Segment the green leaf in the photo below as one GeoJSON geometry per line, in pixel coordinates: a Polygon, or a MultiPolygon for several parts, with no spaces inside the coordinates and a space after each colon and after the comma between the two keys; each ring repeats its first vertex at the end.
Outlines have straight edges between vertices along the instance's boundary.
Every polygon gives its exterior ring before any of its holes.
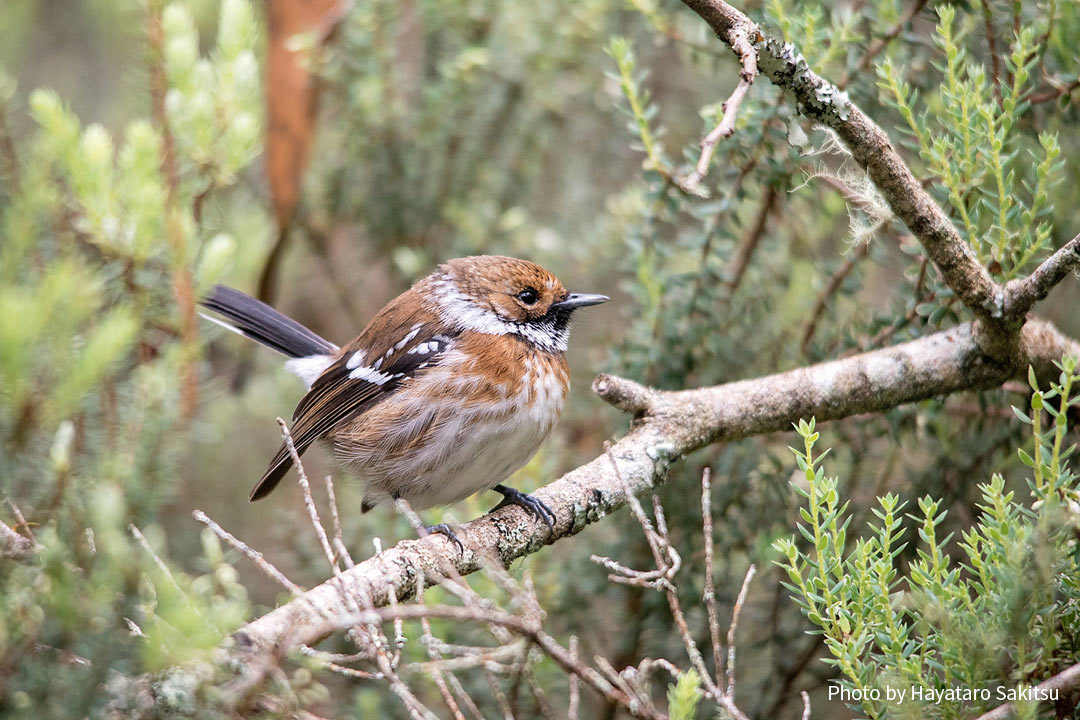
{"type": "Polygon", "coordinates": [[[693,720],[697,706],[702,696],[700,688],[700,677],[696,671],[692,668],[681,674],[677,683],[669,686],[667,695],[669,706],[669,717],[673,720],[693,720]]]}

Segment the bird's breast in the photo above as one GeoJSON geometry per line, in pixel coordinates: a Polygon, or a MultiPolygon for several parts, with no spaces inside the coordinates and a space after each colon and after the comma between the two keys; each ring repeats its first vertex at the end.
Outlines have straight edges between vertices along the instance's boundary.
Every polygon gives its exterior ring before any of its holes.
{"type": "Polygon", "coordinates": [[[557,423],[569,385],[569,370],[562,356],[522,349],[506,343],[488,356],[473,351],[466,344],[451,351],[443,362],[403,384],[397,392],[333,436],[337,456],[360,471],[368,481],[373,501],[399,494],[417,509],[449,504],[501,482],[529,461],[557,423]]]}

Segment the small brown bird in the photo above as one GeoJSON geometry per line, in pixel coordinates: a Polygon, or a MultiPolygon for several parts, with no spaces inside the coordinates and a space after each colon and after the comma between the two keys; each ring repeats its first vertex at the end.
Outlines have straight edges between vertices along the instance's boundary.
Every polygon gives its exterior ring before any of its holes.
{"type": "MultiPolygon", "coordinates": [[[[361,473],[367,482],[362,513],[385,501],[404,498],[415,510],[450,504],[479,491],[493,488],[505,497],[499,505],[518,504],[551,527],[555,515],[543,502],[500,483],[530,460],[557,422],[570,382],[565,355],[573,310],[608,301],[603,295],[569,293],[554,275],[532,262],[502,256],[474,256],[449,261],[382,308],[358,337],[341,348],[263,303],[231,288],[219,286],[201,303],[230,322],[208,318],[291,358],[284,365],[310,387],[293,414],[292,438],[299,454],[320,438],[328,439],[340,463],[361,473]]],[[[284,444],[249,497],[258,500],[273,490],[292,463],[284,444]]],[[[433,528],[458,541],[447,527],[433,528]]]]}

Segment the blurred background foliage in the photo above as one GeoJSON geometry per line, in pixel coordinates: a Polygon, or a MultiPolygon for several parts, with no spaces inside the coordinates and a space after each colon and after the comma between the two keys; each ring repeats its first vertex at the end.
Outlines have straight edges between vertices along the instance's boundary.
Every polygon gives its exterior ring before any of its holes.
{"type": "MultiPolygon", "coordinates": [[[[267,9],[241,0],[179,2],[15,0],[0,4],[0,507],[0,518],[43,546],[30,560],[0,559],[0,715],[58,717],[104,715],[115,678],[209,657],[225,633],[284,598],[279,589],[190,519],[197,507],[261,551],[301,586],[317,584],[327,574],[295,487],[251,506],[245,495],[279,442],[275,416],[287,416],[303,390],[272,356],[196,322],[192,301],[215,281],[258,293],[326,337],[343,343],[384,303],[443,259],[471,253],[511,253],[545,264],[574,289],[609,293],[616,299],[578,323],[570,355],[575,381],[563,422],[514,484],[529,490],[594,456],[627,422],[586,390],[596,371],[616,372],[664,388],[691,387],[764,374],[924,335],[967,318],[915,243],[831,137],[801,121],[767,80],[755,82],[731,138],[722,141],[701,187],[681,187],[738,74],[732,54],[674,0],[519,2],[417,0],[361,2],[323,31],[290,38],[317,90],[313,144],[296,206],[282,210],[263,169],[265,111],[266,54],[284,39],[268,37],[267,9]]],[[[838,3],[769,0],[740,7],[799,47],[813,68],[840,85],[885,128],[999,280],[1020,274],[1080,229],[1080,166],[1061,161],[1078,153],[1080,8],[1074,3],[866,0],[838,3]]],[[[790,535],[799,518],[788,432],[710,448],[677,467],[663,495],[672,537],[687,564],[680,585],[691,626],[703,634],[699,481],[703,466],[713,467],[718,594],[727,615],[749,562],[760,567],[741,623],[738,703],[754,717],[798,714],[800,689],[810,689],[816,717],[850,715],[825,699],[827,649],[781,584],[773,541],[790,535]]],[[[828,424],[821,440],[861,527],[879,495],[940,498],[945,552],[959,552],[959,531],[972,526],[992,471],[1028,497],[1017,455],[1025,430],[1008,407],[1029,405],[1030,387],[1013,385],[828,424]]],[[[634,564],[650,555],[634,519],[624,512],[514,567],[531,571],[553,635],[580,637],[582,657],[605,655],[618,668],[648,657],[682,657],[661,593],[610,584],[590,553],[634,564]]],[[[335,717],[406,714],[382,685],[345,680],[290,663],[281,715],[300,708],[335,717]]],[[[358,558],[413,532],[391,513],[344,513],[346,540],[358,558]]],[[[1039,310],[1070,334],[1080,335],[1077,284],[1064,283],[1039,310]]],[[[429,522],[471,519],[496,503],[486,494],[424,517],[429,522]]],[[[176,687],[169,713],[198,715],[199,691],[176,687]]],[[[563,674],[542,662],[537,672],[553,697],[567,692],[563,674]]],[[[342,508],[359,507],[360,490],[338,475],[342,508]]],[[[465,642],[469,633],[446,622],[433,622],[437,637],[465,642]]],[[[464,678],[485,709],[493,708],[484,677],[464,678]]],[[[334,470],[317,451],[306,462],[312,478],[334,470]]],[[[1024,602],[1005,593],[996,611],[1006,616],[1024,602]]],[[[1036,664],[1011,679],[1036,679],[1054,668],[1036,664]]],[[[615,714],[587,696],[589,718],[615,714]]]]}

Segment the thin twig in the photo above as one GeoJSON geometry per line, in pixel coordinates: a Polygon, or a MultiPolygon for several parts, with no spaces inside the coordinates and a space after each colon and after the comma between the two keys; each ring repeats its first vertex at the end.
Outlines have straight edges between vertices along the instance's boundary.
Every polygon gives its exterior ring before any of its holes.
{"type": "Polygon", "coordinates": [[[1010,282],[1006,287],[1006,312],[1010,318],[1019,319],[1030,310],[1036,302],[1045,298],[1053,288],[1071,272],[1080,267],[1080,233],[1043,261],[1028,277],[1010,282]]]}
{"type": "Polygon", "coordinates": [[[1002,96],[1000,84],[1001,70],[1001,62],[998,55],[996,39],[993,24],[992,11],[989,0],[981,0],[984,23],[984,29],[988,45],[988,50],[991,57],[992,69],[991,83],[996,102],[1000,105],[1002,101],[1002,96]]]}
{"type": "MultiPolygon", "coordinates": [[[[444,702],[456,720],[464,720],[464,716],[452,695],[444,677],[444,671],[439,662],[441,658],[437,649],[431,626],[430,619],[426,617],[421,617],[422,635],[421,641],[433,663],[430,670],[429,675],[436,685],[444,702]]],[[[418,573],[416,596],[418,604],[424,605],[423,595],[424,582],[422,573],[418,573]]]]}
{"type": "Polygon", "coordinates": [[[702,487],[701,501],[704,548],[704,584],[703,599],[705,603],[716,674],[715,680],[718,687],[722,684],[722,656],[719,622],[716,601],[714,577],[714,552],[713,525],[711,501],[711,468],[707,467],[703,470],[701,483],[702,487]]]}
{"type": "Polygon", "coordinates": [[[324,481],[328,497],[328,502],[331,514],[333,531],[334,533],[333,544],[339,555],[344,561],[347,568],[353,568],[355,564],[344,542],[332,476],[327,474],[324,481]]]}
{"type": "Polygon", "coordinates": [[[735,664],[736,660],[735,637],[739,618],[747,596],[749,585],[756,573],[756,565],[750,564],[733,608],[732,620],[729,627],[727,636],[728,648],[727,671],[727,694],[733,697],[735,686],[735,664]]]}
{"type": "MultiPolygon", "coordinates": [[[[571,673],[569,677],[569,696],[567,716],[568,720],[578,720],[578,715],[580,704],[580,677],[575,673],[571,673]]],[[[572,635],[569,640],[569,651],[571,659],[576,662],[578,661],[578,637],[572,635]]]]}
{"type": "Polygon", "coordinates": [[[301,488],[309,518],[318,538],[328,562],[335,575],[340,575],[340,568],[324,527],[319,516],[311,490],[310,485],[299,454],[296,449],[291,434],[285,421],[280,417],[276,419],[280,427],[285,445],[297,471],[298,481],[301,488]]]}
{"type": "Polygon", "coordinates": [[[838,88],[845,89],[856,75],[865,72],[890,42],[898,36],[903,29],[920,13],[927,3],[927,0],[915,0],[904,15],[883,35],[875,39],[868,45],[866,50],[856,64],[856,72],[845,74],[837,84],[838,88]]]}
{"type": "Polygon", "coordinates": [[[758,37],[751,38],[746,29],[733,32],[732,48],[739,57],[741,66],[738,83],[727,100],[722,105],[722,118],[713,130],[700,141],[701,152],[694,171],[679,182],[680,186],[690,192],[694,193],[701,192],[700,184],[708,174],[709,166],[717,144],[720,140],[731,136],[734,132],[738,110],[757,74],[757,52],[753,44],[758,41],[758,37]]]}
{"type": "Polygon", "coordinates": [[[217,523],[208,517],[203,511],[196,509],[192,514],[195,519],[209,528],[216,535],[245,556],[268,576],[297,596],[302,596],[305,591],[302,587],[293,582],[264,557],[262,553],[252,548],[225,530],[217,523]]]}
{"type": "Polygon", "coordinates": [[[129,530],[142,547],[151,557],[159,569],[174,588],[183,595],[183,591],[171,571],[160,556],[154,551],[145,537],[138,527],[132,523],[129,526],[129,530]]]}
{"type": "Polygon", "coordinates": [[[736,292],[744,277],[754,253],[764,233],[768,217],[772,211],[779,196],[776,185],[769,184],[766,188],[753,223],[744,234],[736,252],[730,263],[729,278],[725,284],[728,294],[732,295],[736,292]]]}

